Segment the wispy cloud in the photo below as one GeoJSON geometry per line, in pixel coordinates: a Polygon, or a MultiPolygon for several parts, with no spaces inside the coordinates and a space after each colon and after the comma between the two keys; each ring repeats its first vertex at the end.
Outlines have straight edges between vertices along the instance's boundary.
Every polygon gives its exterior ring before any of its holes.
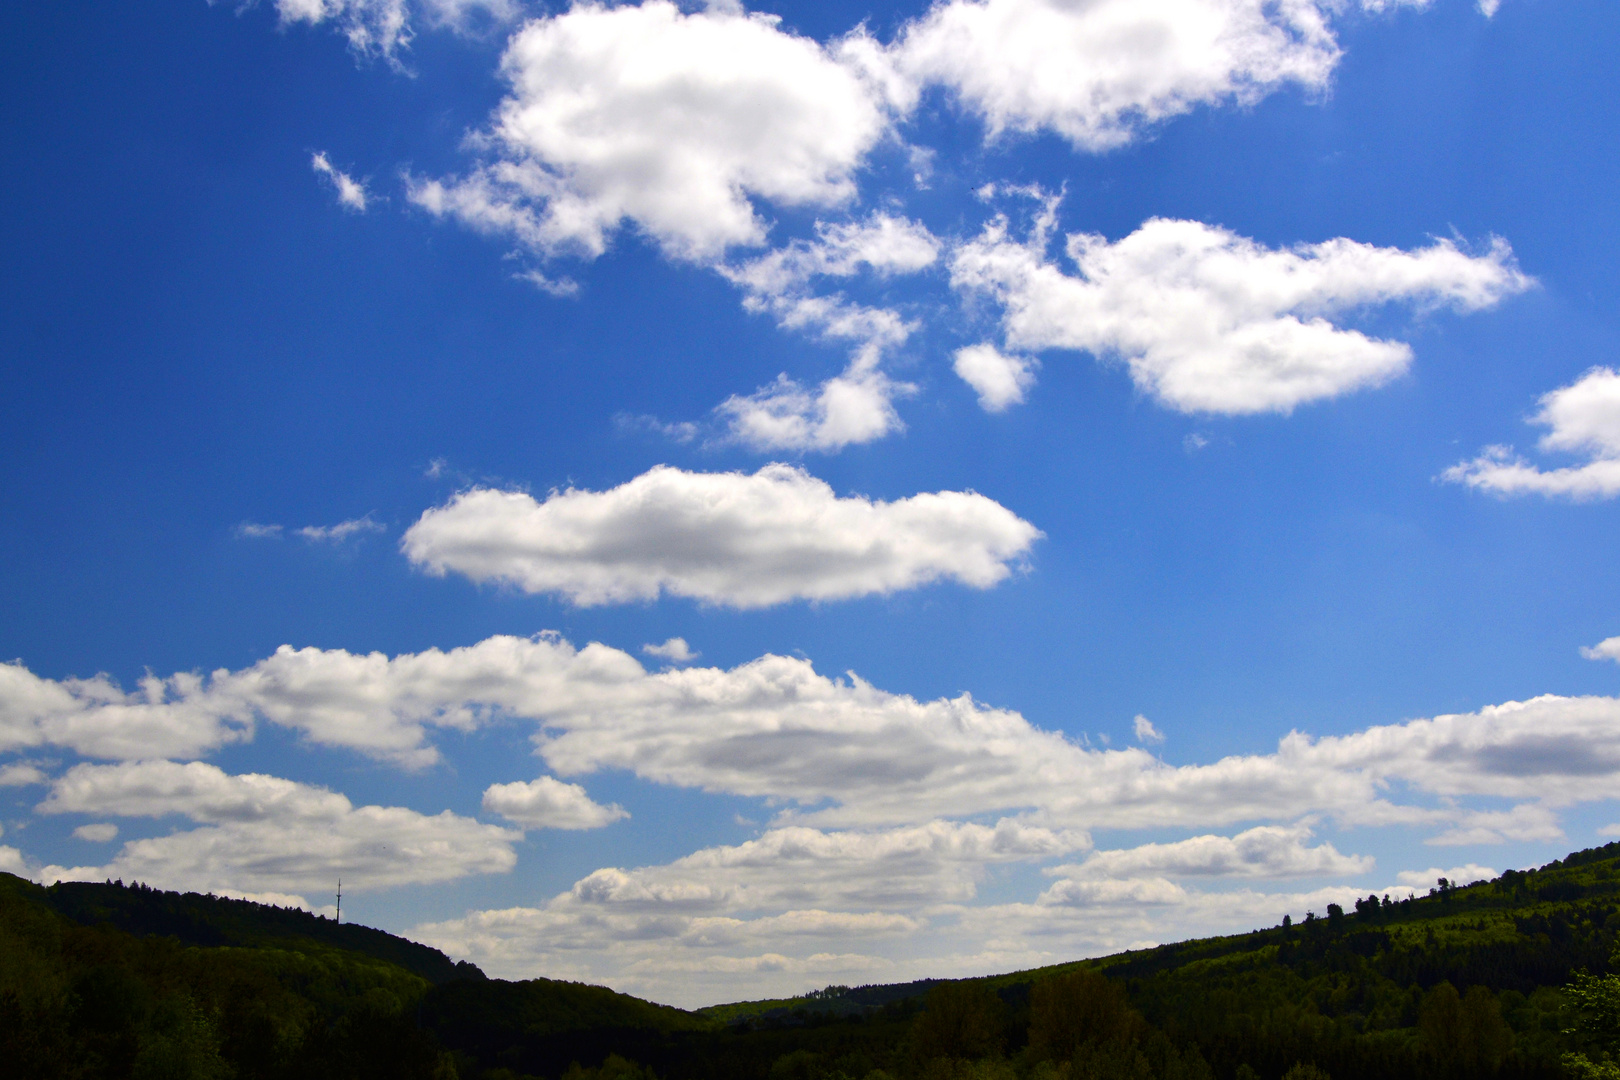
{"type": "Polygon", "coordinates": [[[373,520],[368,516],[348,520],[329,526],[306,526],[296,530],[296,534],[311,542],[339,544],[353,537],[370,533],[387,533],[387,527],[373,520]]]}
{"type": "Polygon", "coordinates": [[[364,182],[356,180],[347,173],[337,168],[331,164],[325,152],[317,152],[312,155],[311,162],[313,170],[330,184],[336,192],[339,203],[347,209],[362,214],[367,210],[370,197],[364,182]]]}

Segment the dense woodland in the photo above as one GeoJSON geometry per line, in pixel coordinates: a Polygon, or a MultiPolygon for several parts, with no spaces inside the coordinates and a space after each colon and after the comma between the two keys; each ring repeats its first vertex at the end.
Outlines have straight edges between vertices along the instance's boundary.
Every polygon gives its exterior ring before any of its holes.
{"type": "Polygon", "coordinates": [[[742,1003],[686,1012],[574,982],[488,980],[478,968],[392,935],[295,910],[119,883],[64,883],[46,888],[0,873],[0,1057],[9,1075],[44,1078],[426,1080],[1058,1080],[1359,1080],[1493,1077],[1620,1080],[1620,880],[1620,843],[1576,854],[1537,870],[1398,902],[1376,896],[1295,924],[984,979],[827,989],[790,1000],[742,1003]]]}

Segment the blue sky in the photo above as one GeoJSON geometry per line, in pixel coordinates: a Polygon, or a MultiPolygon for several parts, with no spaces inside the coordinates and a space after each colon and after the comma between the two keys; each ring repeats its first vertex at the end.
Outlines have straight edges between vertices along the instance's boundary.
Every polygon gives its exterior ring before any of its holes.
{"type": "Polygon", "coordinates": [[[340,873],[352,917],[429,941],[502,975],[583,978],[683,1006],[851,983],[997,971],[1255,924],[1356,896],[1537,863],[1620,834],[1620,632],[1612,542],[1620,487],[1618,13],[1596,0],[1322,2],[955,0],[940,4],[542,5],[509,0],[268,0],[247,7],[187,1],[160,5],[18,5],[6,11],[3,261],[0,598],[0,864],[38,879],[118,877],[324,906],[340,873]]]}

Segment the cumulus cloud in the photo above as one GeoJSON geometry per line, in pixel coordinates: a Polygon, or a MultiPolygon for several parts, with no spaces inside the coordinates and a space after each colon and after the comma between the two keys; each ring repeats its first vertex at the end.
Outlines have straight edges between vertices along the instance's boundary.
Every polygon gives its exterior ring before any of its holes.
{"type": "Polygon", "coordinates": [[[1205,835],[1173,843],[1149,844],[1133,848],[1095,852],[1082,864],[1049,868],[1045,874],[1074,879],[1114,879],[1212,877],[1266,878],[1342,877],[1366,873],[1374,867],[1373,858],[1340,854],[1331,844],[1307,846],[1312,831],[1306,826],[1259,826],[1233,836],[1205,835]]]}
{"type": "Polygon", "coordinates": [[[1620,636],[1606,639],[1594,646],[1582,647],[1580,651],[1583,657],[1593,660],[1612,660],[1620,663],[1620,636]]]}
{"type": "Polygon", "coordinates": [[[697,659],[701,654],[691,650],[684,638],[673,637],[660,644],[646,644],[642,646],[642,652],[647,655],[662,659],[675,664],[685,664],[697,659]]]}
{"type": "Polygon", "coordinates": [[[670,912],[630,914],[581,908],[564,900],[545,905],[470,912],[461,918],[415,926],[409,935],[460,957],[470,957],[497,977],[526,978],[541,970],[551,977],[603,983],[657,1000],[694,1007],[734,997],[740,985],[760,994],[792,994],[832,982],[858,983],[890,980],[906,970],[874,949],[906,942],[924,926],[920,920],[896,913],[790,910],[764,917],[694,916],[670,912]]]}
{"type": "Polygon", "coordinates": [[[209,764],[149,760],[110,765],[77,765],[56,782],[39,812],[162,818],[178,814],[204,827],[127,842],[108,864],[98,867],[44,867],[38,873],[43,880],[125,878],[170,888],[255,890],[324,889],[341,876],[363,889],[446,881],[470,875],[510,871],[516,860],[513,846],[522,834],[452,814],[425,815],[402,807],[353,806],[345,796],[326,789],[260,774],[231,775],[209,764]]]}
{"type": "Polygon", "coordinates": [[[116,757],[141,757],[133,730],[172,739],[175,729],[241,735],[240,717],[257,715],[325,744],[348,746],[408,765],[434,760],[427,727],[474,728],[495,716],[531,721],[538,754],[559,777],[620,768],[652,782],[778,801],[782,824],[871,827],[1027,811],[1031,825],[1049,828],[1214,826],[1327,814],[1344,824],[1404,824],[1439,828],[1438,842],[1557,837],[1557,808],[1611,797],[1620,774],[1620,698],[1552,696],[1319,738],[1291,732],[1271,754],[1237,755],[1206,765],[1170,766],[1141,748],[1094,750],[1034,726],[1016,712],[986,707],[968,696],[924,701],[878,689],[854,675],[828,679],[804,659],[770,655],[731,669],[688,667],[649,672],[629,654],[595,643],[579,649],[552,634],[532,638],[496,637],[462,648],[389,657],[286,647],[243,671],[150,680],[174,699],[156,703],[108,701],[109,685],[39,679],[17,664],[0,667],[0,728],[16,746],[54,742],[116,757]],[[1502,810],[1469,806],[1472,797],[1517,804],[1502,810]]]}
{"type": "Polygon", "coordinates": [[[1081,831],[1055,831],[1004,818],[994,826],[944,821],[884,830],[828,832],[805,827],[778,828],[744,844],[705,849],[666,865],[627,872],[615,868],[601,869],[575,884],[569,901],[628,913],[676,910],[698,913],[774,910],[784,907],[882,909],[971,899],[987,864],[1041,859],[1090,846],[1089,836],[1081,831]]]}
{"type": "Polygon", "coordinates": [[[159,755],[189,759],[250,738],[259,719],[297,730],[315,744],[347,748],[412,769],[436,763],[439,752],[426,742],[428,725],[470,730],[485,720],[485,710],[466,703],[477,691],[461,694],[446,686],[432,687],[439,675],[460,676],[443,670],[437,650],[391,660],[379,653],[365,655],[282,646],[271,656],[237,672],[180,673],[165,679],[147,674],[136,691],[125,691],[106,675],[56,680],[39,678],[20,663],[0,664],[0,751],[45,745],[64,746],[90,758],[135,759],[159,755]]]}
{"type": "Polygon", "coordinates": [[[1080,4],[1054,0],[947,0],[904,31],[891,59],[898,71],[915,85],[945,85],[965,106],[984,118],[991,138],[1005,132],[1055,131],[1079,149],[1102,152],[1130,141],[1143,128],[1206,103],[1252,103],[1288,83],[1316,91],[1325,87],[1340,54],[1326,15],[1334,5],[1298,0],[1278,4],[1257,0],[1109,0],[1080,4]]]}
{"type": "Polygon", "coordinates": [[[1077,272],[1069,274],[1045,256],[1047,217],[1026,243],[1012,240],[1003,217],[953,255],[950,274],[958,290],[991,297],[1002,305],[1005,338],[1012,349],[1074,349],[1125,362],[1138,387],[1178,411],[1235,414],[1289,411],[1299,405],[1382,383],[1405,371],[1413,354],[1406,343],[1378,339],[1334,322],[1349,314],[1387,303],[1476,312],[1534,284],[1516,268],[1508,244],[1495,238],[1484,254],[1471,255],[1447,239],[1415,251],[1375,247],[1341,238],[1277,251],[1223,229],[1194,221],[1152,219],[1116,243],[1094,234],[1069,235],[1065,249],[1077,272]]]}
{"type": "Polygon", "coordinates": [[[784,373],[774,382],[748,395],[733,395],[715,409],[729,431],[729,439],[759,451],[791,450],[797,451],[835,452],[850,445],[870,442],[903,429],[902,422],[894,406],[895,399],[915,393],[914,385],[895,381],[878,368],[875,357],[860,357],[839,375],[810,390],[784,373]]]}
{"type": "Polygon", "coordinates": [[[768,656],[727,670],[704,666],[648,672],[630,655],[595,643],[580,650],[555,635],[492,639],[464,648],[388,657],[285,647],[246,670],[150,681],[173,698],[154,704],[114,700],[108,683],[41,680],[16,663],[0,668],[0,731],[26,746],[52,741],[108,756],[140,756],[135,729],[173,740],[176,731],[200,730],[217,742],[246,733],[238,717],[261,716],[328,745],[351,746],[406,765],[434,761],[428,726],[471,729],[497,715],[534,722],[537,753],[559,777],[622,768],[653,783],[780,800],[783,823],[870,827],[1024,810],[1042,827],[1210,826],[1326,813],[1344,824],[1410,824],[1442,828],[1439,842],[1556,837],[1559,806],[1611,797],[1620,769],[1620,699],[1551,696],[1321,738],[1293,732],[1269,755],[1231,756],[1215,763],[1172,767],[1144,750],[1093,750],[966,696],[926,702],[878,689],[854,676],[829,679],[796,657],[768,656]],[[1516,800],[1511,810],[1478,810],[1461,799],[1516,800]],[[1392,801],[1396,789],[1443,800],[1392,801]]]}
{"type": "Polygon", "coordinates": [[[914,939],[930,926],[926,908],[972,898],[987,867],[1061,855],[1089,844],[1083,833],[1062,833],[1005,819],[994,826],[936,821],[919,826],[874,831],[830,832],[800,827],[774,829],[747,843],[705,849],[665,865],[626,870],[604,867],[541,906],[471,913],[460,919],[416,928],[412,934],[456,953],[493,961],[498,972],[546,971],[651,989],[666,1001],[672,993],[701,993],[722,977],[747,977],[750,986],[771,985],[775,980],[896,971],[895,962],[871,951],[914,939]]]}
{"type": "Polygon", "coordinates": [[[110,823],[92,823],[79,826],[73,830],[72,835],[76,838],[92,842],[107,842],[116,838],[119,831],[117,825],[110,823]]]}
{"type": "Polygon", "coordinates": [[[0,767],[0,787],[18,787],[47,784],[50,778],[35,765],[25,762],[13,762],[0,767]]]}
{"type": "Polygon", "coordinates": [[[570,489],[538,501],[526,493],[476,489],[460,493],[447,505],[427,511],[404,535],[401,547],[412,562],[435,574],[458,572],[476,581],[500,581],[533,593],[554,593],[583,606],[654,599],[662,592],[735,608],[759,608],[801,599],[830,600],[893,592],[947,579],[984,589],[1003,581],[1041,533],[985,496],[965,491],[923,494],[892,502],[837,496],[828,484],[795,467],[771,464],[755,473],[702,474],[661,466],[604,493],[570,489]]]}
{"type": "Polygon", "coordinates": [[[469,956],[496,976],[520,978],[542,969],[552,977],[583,979],[689,1007],[739,996],[785,996],[832,982],[850,983],[984,975],[1204,934],[1239,931],[1336,902],[1347,906],[1367,890],[1339,887],[1300,893],[1262,893],[1246,888],[1219,892],[1190,889],[1164,879],[1125,881],[1094,879],[1058,894],[1051,889],[1035,902],[983,904],[937,903],[902,910],[798,908],[764,915],[705,914],[677,895],[662,903],[644,898],[620,907],[576,897],[585,882],[542,905],[472,912],[460,918],[417,926],[411,935],[458,956],[469,956]]]}
{"type": "Polygon", "coordinates": [[[1039,363],[1031,358],[1004,354],[991,344],[982,343],[960,349],[955,354],[953,371],[976,391],[981,406],[986,412],[998,413],[1024,401],[1026,392],[1035,382],[1034,370],[1039,363]]]}
{"type": "MultiPolygon", "coordinates": [[[[766,230],[753,199],[788,205],[844,205],[855,196],[854,175],[866,156],[916,105],[927,86],[942,86],[987,123],[990,134],[1054,130],[1082,150],[1119,147],[1145,128],[1202,104],[1251,103],[1283,86],[1324,89],[1340,54],[1328,18],[1340,5],[1321,0],[1112,0],[1076,5],[1056,0],[948,0],[906,26],[891,45],[879,43],[859,27],[825,45],[781,30],[778,18],[724,3],[687,13],[666,0],[636,4],[575,3],[568,11],[531,21],[511,39],[501,68],[511,90],[479,139],[484,161],[461,178],[411,178],[411,199],[423,208],[544,253],[600,254],[622,222],[630,222],[675,257],[709,260],[733,246],[762,244],[766,230]]],[[[405,0],[280,0],[286,19],[341,21],[358,50],[391,54],[410,39],[405,0]]],[[[471,5],[439,0],[440,13],[471,5]]]]}
{"type": "Polygon", "coordinates": [[[345,172],[333,166],[324,152],[317,152],[312,155],[311,161],[313,170],[320,176],[330,183],[337,195],[339,203],[347,209],[363,214],[367,210],[369,196],[364,183],[356,180],[345,172]]]}
{"type": "Polygon", "coordinates": [[[881,278],[917,273],[937,263],[942,243],[920,222],[878,211],[862,220],[837,223],[816,222],[814,239],[797,239],[764,255],[721,269],[726,278],[745,290],[756,310],[764,310],[768,299],[801,293],[819,278],[847,279],[865,271],[881,278]]]}
{"type": "Polygon", "coordinates": [[[460,180],[413,180],[410,197],[431,213],[455,217],[477,229],[501,233],[541,252],[601,253],[620,222],[630,221],[674,257],[712,259],[731,246],[763,243],[766,228],[749,200],[756,196],[785,205],[839,206],[855,197],[853,172],[888,127],[887,119],[860,67],[814,41],[783,32],[774,17],[719,7],[687,14],[665,0],[649,0],[639,5],[577,4],[565,13],[531,21],[510,41],[501,69],[511,88],[484,140],[491,160],[460,180]]]}
{"type": "Polygon", "coordinates": [[[20,662],[0,664],[0,752],[47,745],[63,746],[90,757],[129,758],[158,754],[181,757],[195,756],[251,737],[252,719],[220,708],[218,699],[206,696],[208,681],[198,674],[178,674],[166,680],[148,674],[135,692],[126,692],[106,675],[58,680],[39,678],[20,662]]]}
{"type": "Polygon", "coordinates": [[[1473,460],[1455,465],[1442,474],[1443,479],[1502,496],[1529,494],[1568,498],[1578,501],[1613,497],[1620,492],[1620,371],[1597,366],[1574,383],[1545,394],[1530,422],[1548,428],[1538,445],[1542,451],[1581,454],[1588,459],[1585,464],[1543,471],[1504,446],[1490,447],[1473,460]]]}
{"type": "Polygon", "coordinates": [[[23,877],[32,877],[37,870],[36,866],[17,848],[7,845],[0,845],[0,871],[23,877]]]}
{"type": "Polygon", "coordinates": [[[491,785],[484,793],[482,803],[484,809],[526,828],[551,828],[569,830],[582,830],[598,828],[629,817],[630,813],[616,804],[605,806],[591,800],[583,787],[543,776],[533,781],[491,785]]]}
{"type": "Polygon", "coordinates": [[[783,328],[809,332],[824,340],[849,343],[854,353],[846,371],[811,391],[785,376],[752,394],[732,396],[716,410],[731,439],[759,450],[836,451],[850,444],[869,442],[904,428],[892,402],[915,391],[913,385],[895,381],[881,371],[882,359],[906,342],[917,326],[893,309],[859,304],[841,293],[817,294],[815,286],[826,279],[847,279],[862,273],[879,280],[920,271],[937,263],[941,244],[921,223],[879,212],[859,221],[831,224],[818,221],[814,240],[797,240],[752,260],[717,267],[720,273],[745,291],[744,307],[751,311],[772,313],[783,328]]]}

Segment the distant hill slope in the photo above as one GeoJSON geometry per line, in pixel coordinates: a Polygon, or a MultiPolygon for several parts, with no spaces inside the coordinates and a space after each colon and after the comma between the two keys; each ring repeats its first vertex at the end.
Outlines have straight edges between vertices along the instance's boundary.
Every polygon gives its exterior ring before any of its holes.
{"type": "Polygon", "coordinates": [[[453,962],[441,951],[382,931],[354,923],[340,923],[302,909],[281,907],[205,894],[166,892],[139,885],[63,881],[44,889],[44,902],[56,912],[86,926],[107,924],[137,936],[170,936],[190,945],[258,947],[306,942],[355,951],[399,966],[436,985],[461,979],[484,979],[484,973],[470,962],[453,962]]]}
{"type": "Polygon", "coordinates": [[[978,979],[830,988],[797,998],[718,1005],[693,1014],[593,986],[552,980],[496,981],[427,947],[376,930],[264,905],[111,884],[38,885],[0,873],[0,1059],[11,1074],[38,1078],[213,1077],[249,1080],[681,1080],[1094,1080],[1282,1080],[1291,1074],[1350,1080],[1554,1080],[1569,1075],[1564,1054],[1620,1055],[1620,1041],[1588,1027],[1565,989],[1577,972],[1620,973],[1620,844],[1611,843],[1533,870],[1403,901],[1367,896],[1346,913],[1335,906],[1302,922],[978,979]]]}
{"type": "MultiPolygon", "coordinates": [[[[1258,960],[1295,967],[1313,953],[1307,942],[1342,943],[1365,952],[1375,943],[1387,951],[1423,953],[1411,974],[1425,986],[1451,977],[1467,985],[1489,983],[1522,993],[1566,981],[1571,969],[1607,970],[1608,953],[1620,931],[1620,915],[1611,923],[1609,914],[1620,908],[1620,842],[1574,853],[1530,872],[1508,871],[1497,879],[1439,891],[1371,910],[1365,898],[1353,911],[1297,924],[1187,941],[971,980],[1015,999],[1038,980],[1084,967],[1139,986],[1156,977],[1202,980],[1213,966],[1253,966],[1258,960]],[[1429,949],[1429,934],[1443,935],[1444,947],[1429,949]]],[[[827,988],[794,998],[716,1004],[697,1011],[725,1022],[800,1014],[858,1015],[898,1000],[921,998],[940,980],[924,980],[909,983],[827,988]]]]}
{"type": "Polygon", "coordinates": [[[624,1045],[640,1046],[679,1033],[717,1030],[713,1021],[596,986],[542,979],[520,982],[489,980],[473,964],[453,962],[440,951],[372,928],[343,924],[303,911],[208,895],[165,892],[136,884],[60,883],[49,888],[0,872],[0,1071],[29,1078],[232,1077],[236,1080],[373,1080],[451,1080],[482,1075],[481,1055],[514,1054],[549,1062],[558,1073],[583,1051],[598,1060],[624,1045]]]}

